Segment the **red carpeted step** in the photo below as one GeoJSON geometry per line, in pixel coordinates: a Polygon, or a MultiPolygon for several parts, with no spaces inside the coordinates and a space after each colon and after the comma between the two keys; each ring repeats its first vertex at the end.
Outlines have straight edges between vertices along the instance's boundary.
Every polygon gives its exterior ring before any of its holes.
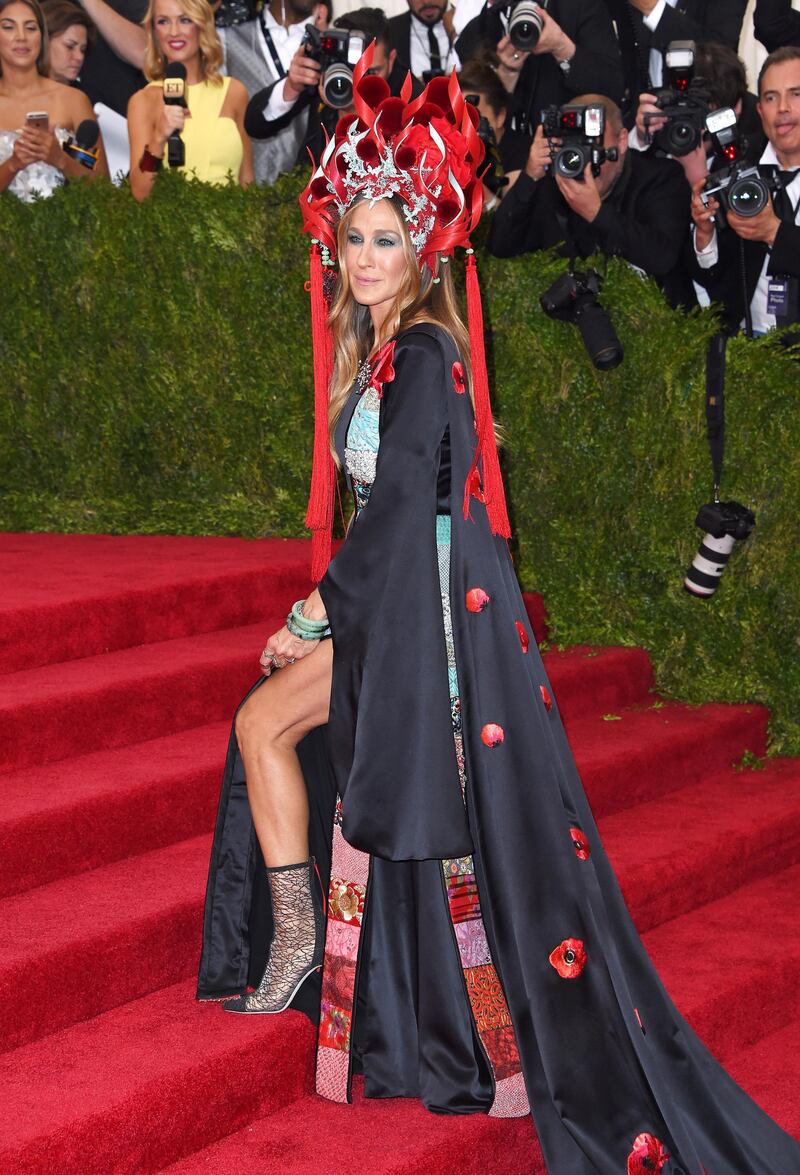
{"type": "Polygon", "coordinates": [[[653,671],[649,656],[643,649],[624,647],[594,648],[587,646],[576,646],[564,651],[552,651],[544,654],[543,660],[563,721],[568,722],[590,714],[597,715],[647,701],[653,685],[653,671]]]}
{"type": "MultiPolygon", "coordinates": [[[[265,639],[283,620],[289,603],[276,600],[272,614],[260,624],[153,644],[0,677],[0,770],[9,770],[116,747],[231,716],[236,705],[258,674],[258,657],[265,639]]],[[[624,704],[642,697],[649,685],[649,659],[639,649],[613,649],[548,655],[547,663],[560,703],[568,714],[594,697],[624,704]]]]}
{"type": "Polygon", "coordinates": [[[0,897],[4,897],[212,830],[230,727],[228,720],[146,742],[26,769],[0,777],[0,897]]]}
{"type": "Polygon", "coordinates": [[[761,1039],[745,1050],[738,1052],[726,1062],[726,1068],[733,1078],[745,1087],[758,1104],[789,1133],[800,1138],[800,1019],[796,1018],[784,1028],[761,1039]]]}
{"type": "Polygon", "coordinates": [[[0,1040],[2,1049],[11,1049],[187,977],[197,969],[202,920],[202,902],[208,867],[210,836],[206,835],[0,901],[0,924],[3,928],[0,950],[0,1040]]]}
{"type": "Polygon", "coordinates": [[[264,640],[285,618],[286,602],[275,604],[272,614],[256,625],[165,642],[0,677],[0,769],[13,769],[124,745],[230,717],[242,696],[258,676],[258,659],[264,640]]]}
{"type": "Polygon", "coordinates": [[[696,1032],[724,1064],[725,1058],[784,1026],[796,1017],[800,999],[800,901],[800,865],[740,888],[730,894],[652,930],[644,936],[644,944],[665,985],[696,1032]]]}
{"type": "Polygon", "coordinates": [[[600,832],[639,932],[644,932],[754,880],[800,862],[800,763],[796,760],[772,760],[763,771],[727,771],[648,803],[639,804],[601,820],[600,832]]]}
{"type": "Polygon", "coordinates": [[[309,586],[309,544],[304,540],[271,539],[248,541],[234,538],[31,534],[0,534],[0,562],[3,572],[0,596],[0,674],[158,641],[256,622],[271,611],[276,593],[290,601],[307,593],[309,586]]]}
{"type": "MultiPolygon", "coordinates": [[[[285,1106],[311,1090],[314,1030],[307,1018],[295,1011],[276,1016],[242,1017],[224,1013],[216,1004],[196,1004],[193,999],[194,982],[184,982],[0,1057],[0,1087],[3,1091],[3,1112],[0,1116],[0,1170],[35,1175],[90,1175],[152,1172],[246,1124],[276,1106],[285,1106]]],[[[32,984],[28,999],[58,999],[58,991],[32,984]]]]}
{"type": "Polygon", "coordinates": [[[375,1175],[429,1175],[433,1172],[456,1172],[460,1175],[544,1175],[545,1171],[536,1135],[529,1117],[522,1119],[496,1119],[485,1115],[445,1116],[432,1114],[414,1099],[361,1099],[346,1107],[310,1094],[291,1105],[168,1167],[162,1175],[312,1175],[375,1175]]]}
{"type": "Polygon", "coordinates": [[[768,713],[762,706],[713,704],[701,706],[657,702],[648,706],[618,711],[603,718],[594,717],[567,723],[568,736],[596,819],[635,804],[664,795],[702,779],[740,760],[746,749],[761,757],[765,753],[768,713]]]}

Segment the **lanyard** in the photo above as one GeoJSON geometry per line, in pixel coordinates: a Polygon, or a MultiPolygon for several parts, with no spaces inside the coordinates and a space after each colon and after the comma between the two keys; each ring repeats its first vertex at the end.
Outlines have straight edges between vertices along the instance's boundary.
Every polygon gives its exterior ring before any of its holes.
{"type": "Polygon", "coordinates": [[[287,72],[279,56],[269,29],[266,23],[263,7],[258,13],[261,30],[268,50],[270,54],[277,76],[279,81],[287,76],[287,72]]]}

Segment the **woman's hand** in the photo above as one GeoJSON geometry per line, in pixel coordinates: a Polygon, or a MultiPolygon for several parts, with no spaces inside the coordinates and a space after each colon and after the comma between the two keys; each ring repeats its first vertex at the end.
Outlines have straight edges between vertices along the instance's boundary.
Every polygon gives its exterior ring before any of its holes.
{"type": "Polygon", "coordinates": [[[274,668],[282,668],[287,665],[306,656],[314,650],[320,642],[316,640],[306,640],[293,636],[285,625],[267,640],[265,647],[261,655],[260,664],[262,673],[268,677],[274,668]]]}
{"type": "Polygon", "coordinates": [[[22,167],[37,162],[49,164],[56,168],[61,169],[64,161],[64,155],[60,145],[53,132],[50,128],[46,130],[26,124],[16,142],[13,154],[22,167]]]}
{"type": "MultiPolygon", "coordinates": [[[[157,139],[156,148],[159,142],[162,144],[161,149],[163,153],[163,145],[176,130],[180,134],[184,129],[186,118],[192,116],[186,107],[161,103],[156,121],[155,128],[157,139]]],[[[160,154],[157,150],[151,148],[154,154],[160,154]]]]}

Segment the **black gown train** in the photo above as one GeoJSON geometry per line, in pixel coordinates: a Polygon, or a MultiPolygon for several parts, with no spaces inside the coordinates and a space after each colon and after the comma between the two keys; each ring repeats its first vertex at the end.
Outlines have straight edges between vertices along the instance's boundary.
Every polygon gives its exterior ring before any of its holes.
{"type": "MultiPolygon", "coordinates": [[[[418,1096],[432,1111],[532,1116],[552,1175],[640,1175],[800,1175],[800,1148],[727,1075],[674,1007],[641,944],[600,841],[528,622],[506,543],[490,533],[478,476],[470,479],[470,518],[463,518],[462,497],[475,447],[474,421],[457,351],[445,331],[426,324],[401,334],[379,395],[380,445],[369,497],[320,585],[334,639],[330,722],[306,738],[299,749],[310,800],[310,844],[330,893],[324,976],[303,986],[293,1004],[320,1022],[317,1090],[347,1101],[353,1072],[362,1072],[366,1096],[418,1096]]],[[[272,922],[263,864],[250,817],[242,764],[232,735],[225,771],[207,889],[198,999],[240,994],[262,976],[272,922]]],[[[343,416],[337,439],[344,448],[348,420],[362,393],[358,390],[343,416]]]]}

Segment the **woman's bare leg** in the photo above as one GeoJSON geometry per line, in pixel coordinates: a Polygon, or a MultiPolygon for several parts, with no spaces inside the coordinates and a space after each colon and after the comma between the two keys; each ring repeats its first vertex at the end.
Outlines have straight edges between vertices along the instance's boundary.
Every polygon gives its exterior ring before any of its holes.
{"type": "Polygon", "coordinates": [[[266,865],[271,868],[308,860],[308,802],[306,789],[296,750],[297,744],[310,730],[327,722],[330,702],[333,643],[325,639],[307,656],[275,672],[242,706],[236,718],[236,735],[244,765],[250,806],[256,832],[266,865]]]}

